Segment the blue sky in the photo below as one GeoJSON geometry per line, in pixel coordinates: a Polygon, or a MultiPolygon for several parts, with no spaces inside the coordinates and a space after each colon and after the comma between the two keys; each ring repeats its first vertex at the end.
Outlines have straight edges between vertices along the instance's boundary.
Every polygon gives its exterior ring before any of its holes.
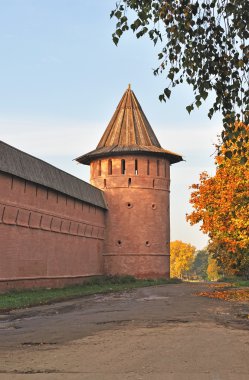
{"type": "Polygon", "coordinates": [[[214,174],[213,156],[217,135],[221,130],[221,118],[217,115],[210,121],[207,116],[208,104],[194,112],[189,116],[185,108],[193,99],[191,89],[186,86],[176,88],[169,102],[165,105],[159,102],[158,97],[165,84],[164,76],[154,77],[152,70],[157,64],[157,53],[160,48],[155,48],[148,39],[137,40],[130,34],[125,35],[117,48],[112,42],[111,35],[114,29],[114,21],[108,16],[115,5],[115,0],[0,0],[0,135],[2,140],[44,160],[87,181],[89,176],[89,168],[75,163],[74,158],[95,148],[107,125],[124,91],[130,83],[161,144],[165,148],[182,154],[186,161],[172,166],[171,171],[171,240],[179,239],[201,248],[207,244],[207,237],[200,232],[198,226],[190,227],[185,221],[185,213],[191,210],[188,202],[190,193],[188,187],[198,180],[199,173],[204,170],[214,174]]]}

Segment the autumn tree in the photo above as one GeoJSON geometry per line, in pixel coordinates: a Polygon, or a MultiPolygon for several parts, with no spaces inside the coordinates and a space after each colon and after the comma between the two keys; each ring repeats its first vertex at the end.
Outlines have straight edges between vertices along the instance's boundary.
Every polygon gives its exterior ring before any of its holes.
{"type": "Polygon", "coordinates": [[[195,276],[200,279],[207,279],[207,275],[208,259],[209,257],[208,252],[205,248],[205,250],[201,250],[197,251],[194,257],[194,259],[190,269],[190,274],[193,276],[195,276]]]}
{"type": "Polygon", "coordinates": [[[190,244],[185,243],[179,240],[177,240],[170,243],[170,269],[171,277],[179,277],[181,278],[191,267],[194,257],[194,255],[196,248],[190,244]]]}
{"type": "Polygon", "coordinates": [[[117,45],[122,35],[130,29],[134,32],[137,38],[148,36],[155,45],[160,44],[160,50],[158,54],[159,66],[153,70],[155,75],[164,74],[166,81],[164,91],[159,97],[162,102],[170,98],[172,89],[182,83],[187,83],[192,87],[194,95],[193,102],[186,107],[189,113],[196,107],[200,107],[212,92],[215,97],[214,102],[207,115],[211,118],[216,111],[221,111],[223,116],[224,131],[222,136],[224,141],[231,139],[235,142],[237,138],[234,128],[234,120],[241,120],[248,125],[249,112],[248,108],[249,100],[249,47],[248,43],[249,33],[249,9],[247,0],[174,0],[170,1],[164,0],[124,0],[118,1],[110,16],[116,18],[116,28],[113,34],[113,41],[117,45]]]}
{"type": "Polygon", "coordinates": [[[216,260],[210,256],[208,261],[207,272],[208,279],[212,281],[218,280],[220,276],[219,275],[219,269],[216,260]]]}
{"type": "MultiPolygon", "coordinates": [[[[216,174],[210,177],[206,172],[200,173],[200,182],[191,186],[192,192],[190,202],[195,210],[186,217],[191,225],[201,223],[200,229],[210,237],[212,243],[209,248],[213,255],[217,260],[219,266],[233,274],[247,273],[249,270],[249,160],[245,161],[238,152],[236,148],[237,145],[230,142],[229,148],[234,154],[227,160],[227,150],[221,147],[220,155],[216,157],[216,174]]],[[[249,158],[249,141],[244,148],[247,149],[247,158],[249,158]]]]}

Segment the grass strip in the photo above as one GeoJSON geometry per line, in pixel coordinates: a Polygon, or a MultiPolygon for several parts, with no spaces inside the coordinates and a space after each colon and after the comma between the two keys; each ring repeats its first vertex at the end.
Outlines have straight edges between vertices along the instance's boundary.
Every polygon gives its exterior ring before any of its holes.
{"type": "Polygon", "coordinates": [[[0,295],[0,311],[7,311],[22,308],[27,308],[33,306],[48,304],[67,300],[93,294],[106,293],[130,290],[135,288],[159,285],[182,282],[177,279],[172,279],[168,280],[163,278],[154,280],[149,279],[145,280],[136,279],[131,276],[105,276],[107,277],[96,278],[79,285],[74,285],[62,288],[37,288],[26,290],[14,290],[0,295]]]}
{"type": "Polygon", "coordinates": [[[237,281],[233,284],[237,287],[249,287],[249,280],[239,280],[241,281],[237,281]]]}
{"type": "Polygon", "coordinates": [[[231,283],[232,286],[237,287],[249,287],[249,280],[241,277],[225,277],[219,280],[220,283],[225,282],[231,283]]]}

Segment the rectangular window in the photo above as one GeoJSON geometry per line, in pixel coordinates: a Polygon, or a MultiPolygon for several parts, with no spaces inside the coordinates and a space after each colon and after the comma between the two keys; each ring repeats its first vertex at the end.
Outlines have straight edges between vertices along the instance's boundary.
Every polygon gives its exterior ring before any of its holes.
{"type": "Polygon", "coordinates": [[[139,160],[135,159],[135,175],[138,175],[138,161],[139,160]]]}
{"type": "Polygon", "coordinates": [[[121,174],[125,174],[126,170],[125,165],[125,161],[123,158],[121,161],[121,174]]]}
{"type": "Polygon", "coordinates": [[[112,160],[109,159],[108,162],[108,175],[112,175],[112,160]]]}
{"type": "Polygon", "coordinates": [[[147,175],[151,174],[150,173],[150,162],[151,161],[147,160],[147,175]]]}
{"type": "Polygon", "coordinates": [[[99,160],[98,163],[98,176],[101,176],[101,160],[99,160]]]}
{"type": "Polygon", "coordinates": [[[161,161],[157,160],[157,176],[160,176],[160,162],[161,161]]]}

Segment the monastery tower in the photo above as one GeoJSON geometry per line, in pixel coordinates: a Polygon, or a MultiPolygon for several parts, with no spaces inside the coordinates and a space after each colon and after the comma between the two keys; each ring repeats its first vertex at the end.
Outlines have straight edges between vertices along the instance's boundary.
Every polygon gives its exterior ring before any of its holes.
{"type": "Polygon", "coordinates": [[[134,93],[129,86],[122,98],[96,149],[76,159],[80,163],[90,165],[91,175],[91,184],[104,191],[108,209],[106,216],[106,233],[103,252],[105,273],[122,275],[129,274],[139,278],[146,278],[169,277],[170,269],[170,253],[169,249],[170,237],[170,203],[169,199],[170,185],[170,165],[181,161],[182,157],[161,147],[134,93]]]}

